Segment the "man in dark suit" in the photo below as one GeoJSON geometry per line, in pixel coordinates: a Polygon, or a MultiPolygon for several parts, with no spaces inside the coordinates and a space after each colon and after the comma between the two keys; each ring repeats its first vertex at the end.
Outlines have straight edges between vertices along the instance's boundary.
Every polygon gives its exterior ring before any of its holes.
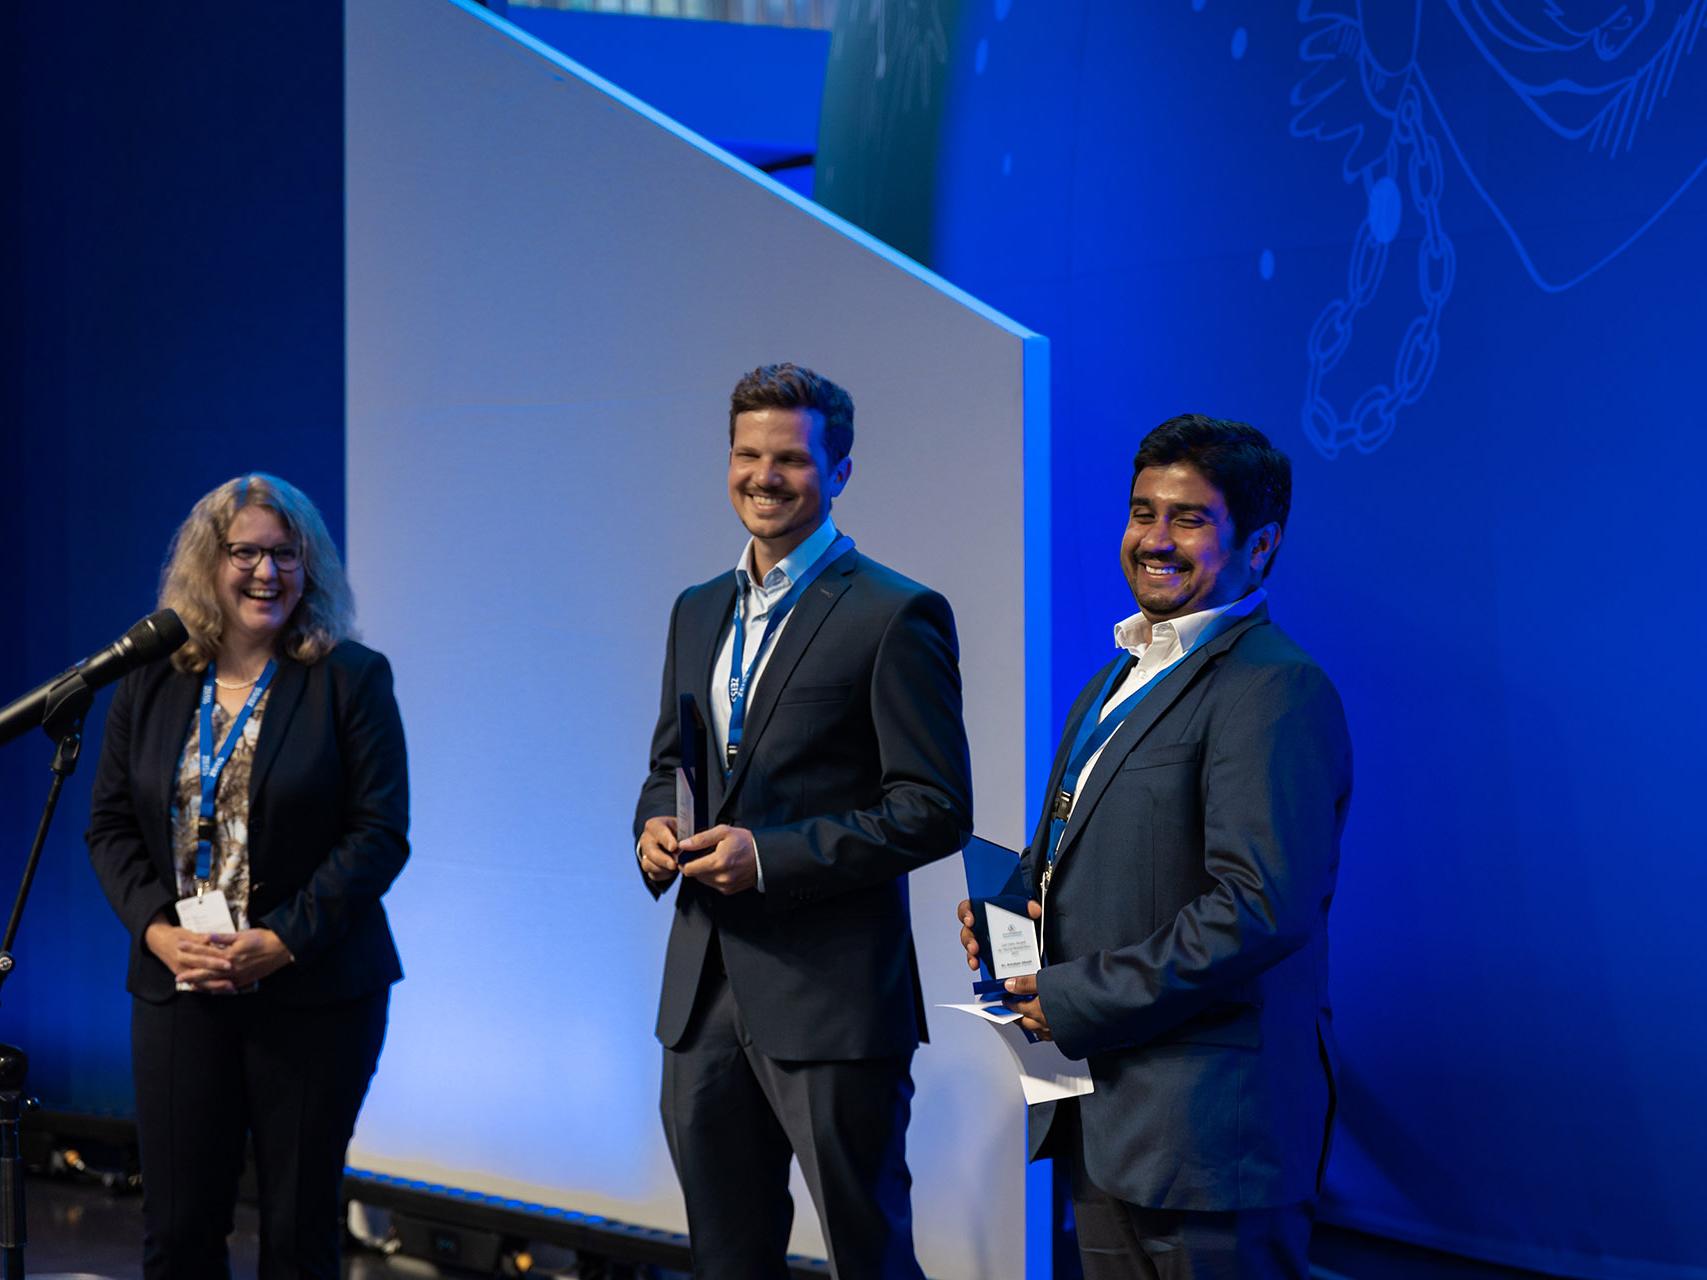
{"type": "MultiPolygon", "coordinates": [[[[1114,630],[1122,653],[1089,681],[1069,712],[1042,819],[1020,867],[1043,931],[1044,968],[1007,984],[1024,1027],[1087,1063],[1095,1091],[1032,1117],[1033,1152],[1062,1158],[1070,1172],[1079,1243],[1088,1280],[1136,1277],[1302,1277],[1333,1110],[1333,1044],[1327,986],[1327,923],[1350,787],[1350,748],[1340,700],[1322,670],[1269,620],[1262,585],[1281,541],[1290,501],[1290,462],[1254,427],[1192,415],[1169,420],[1146,437],[1136,457],[1121,562],[1140,609],[1114,630]]],[[[962,940],[976,965],[969,904],[961,904],[962,940]]]]}
{"type": "Polygon", "coordinates": [[[971,825],[971,788],[952,613],[943,597],[860,555],[829,518],[851,472],[853,404],[844,390],[809,370],[786,364],[759,368],[737,384],[730,406],[729,496],[750,537],[737,568],[681,593],[671,617],[659,720],[634,825],[642,875],[655,897],[680,876],[656,1032],[664,1047],[661,1113],[686,1203],[696,1276],[740,1280],[783,1278],[793,1207],[787,1188],[790,1154],[798,1158],[822,1225],[833,1272],[844,1280],[922,1276],[914,1256],[904,1140],[912,1093],[910,1059],[926,1028],[910,928],[906,872],[959,849],[971,825]],[[709,828],[689,837],[676,831],[676,770],[683,760],[678,701],[690,692],[706,718],[709,828]]]}

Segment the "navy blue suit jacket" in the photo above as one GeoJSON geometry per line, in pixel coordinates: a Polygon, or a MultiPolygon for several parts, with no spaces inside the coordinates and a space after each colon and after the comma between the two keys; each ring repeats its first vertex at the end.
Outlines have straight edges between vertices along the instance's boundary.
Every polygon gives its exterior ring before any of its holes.
{"type": "MultiPolygon", "coordinates": [[[[1087,1061],[1096,1092],[1081,1099],[1086,1170],[1100,1189],[1140,1206],[1180,1210],[1232,1210],[1296,1204],[1316,1195],[1332,1116],[1334,1050],[1328,992],[1327,922],[1350,791],[1350,746],[1340,700],[1325,674],[1259,608],[1176,666],[1111,737],[1065,828],[1045,908],[1045,966],[1038,976],[1039,995],[1056,1042],[1068,1058],[1087,1061]]],[[[1049,793],[1054,796],[1076,727],[1095,707],[1108,666],[1087,683],[1069,714],[1049,793]]],[[[1047,814],[1021,866],[1034,894],[1046,855],[1047,814]]],[[[1034,1115],[1034,1154],[1046,1147],[1052,1115],[1034,1115]]]]}
{"type": "MultiPolygon", "coordinates": [[[[403,733],[385,657],[351,640],[310,666],[282,657],[270,688],[252,766],[248,833],[250,873],[249,921],[276,932],[295,960],[261,982],[264,990],[287,1003],[322,1003],[370,994],[401,978],[401,966],[380,899],[407,859],[408,784],[403,733]]],[[[108,713],[87,838],[97,878],[132,940],[128,990],[157,1004],[176,995],[171,972],[144,946],[143,935],[153,916],[179,899],[171,856],[170,810],[178,765],[198,703],[201,679],[158,662],[129,673],[119,685],[108,713]]]]}
{"type": "MultiPolygon", "coordinates": [[[[851,1059],[909,1053],[925,1035],[924,1009],[910,927],[906,873],[959,849],[971,827],[971,787],[953,616],[944,598],[852,550],[826,569],[796,604],[751,698],[738,762],[726,784],[715,758],[707,769],[712,820],[754,830],[766,889],[726,895],[684,878],[676,894],[656,1031],[666,1048],[678,1044],[685,1033],[712,938],[718,938],[731,989],[756,1047],[774,1059],[851,1059]]],[[[641,792],[634,825],[636,839],[647,818],[674,814],[674,772],[680,761],[678,694],[691,691],[708,722],[715,656],[732,617],[736,588],[733,570],[681,594],[672,613],[650,772],[641,792]]]]}

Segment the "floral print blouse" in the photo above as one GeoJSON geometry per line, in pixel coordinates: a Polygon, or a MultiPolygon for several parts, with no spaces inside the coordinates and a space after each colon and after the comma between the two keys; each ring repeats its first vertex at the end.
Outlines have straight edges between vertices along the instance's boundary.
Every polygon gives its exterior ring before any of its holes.
{"type": "MultiPolygon", "coordinates": [[[[270,688],[255,705],[219,780],[215,803],[216,839],[213,846],[212,887],[223,890],[237,930],[249,928],[247,912],[250,884],[247,838],[251,771],[255,748],[270,695],[270,688]]],[[[195,715],[178,767],[172,810],[172,845],[178,892],[183,898],[196,893],[195,871],[200,800],[200,711],[195,715]]],[[[233,716],[215,702],[212,715],[216,749],[222,742],[233,716]]]]}

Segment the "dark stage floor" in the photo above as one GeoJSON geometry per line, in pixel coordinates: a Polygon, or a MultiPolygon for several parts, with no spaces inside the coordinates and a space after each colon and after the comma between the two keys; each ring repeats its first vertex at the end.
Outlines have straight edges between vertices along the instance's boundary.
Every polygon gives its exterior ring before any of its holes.
{"type": "MultiPolygon", "coordinates": [[[[29,1244],[26,1253],[27,1273],[35,1280],[56,1276],[69,1280],[126,1280],[139,1274],[140,1200],[136,1195],[117,1196],[95,1185],[32,1177],[28,1183],[29,1244]]],[[[1317,1280],[1425,1280],[1447,1276],[1455,1280],[1522,1280],[1537,1273],[1508,1270],[1382,1241],[1329,1227],[1318,1229],[1312,1271],[1317,1280]]],[[[352,1280],[394,1280],[398,1277],[466,1277],[475,1273],[437,1268],[426,1262],[363,1252],[347,1257],[344,1274],[352,1280]]],[[[251,1205],[239,1205],[233,1248],[233,1280],[255,1280],[257,1215],[251,1205]]],[[[642,1271],[635,1280],[669,1280],[676,1273],[642,1271]]],[[[572,1271],[552,1271],[557,1276],[574,1275],[572,1271]]]]}

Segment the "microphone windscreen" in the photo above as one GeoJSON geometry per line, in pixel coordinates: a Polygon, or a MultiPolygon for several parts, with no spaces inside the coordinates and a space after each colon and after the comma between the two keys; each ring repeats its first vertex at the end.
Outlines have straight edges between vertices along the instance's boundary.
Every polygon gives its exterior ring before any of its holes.
{"type": "Polygon", "coordinates": [[[126,665],[142,665],[170,655],[188,639],[187,629],[174,610],[162,609],[136,623],[124,637],[123,645],[128,651],[130,661],[126,665]]]}

